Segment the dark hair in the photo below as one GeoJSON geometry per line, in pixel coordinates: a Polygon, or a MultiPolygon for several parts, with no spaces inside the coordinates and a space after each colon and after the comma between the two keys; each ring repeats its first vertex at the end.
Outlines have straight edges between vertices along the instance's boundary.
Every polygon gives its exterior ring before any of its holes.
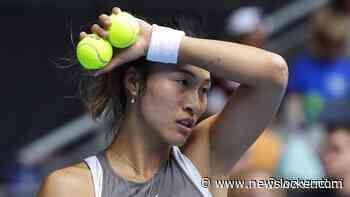
{"type": "MultiPolygon", "coordinates": [[[[139,94],[140,95],[144,94],[145,90],[147,89],[146,84],[149,75],[152,69],[153,62],[147,61],[144,56],[142,58],[132,61],[120,66],[112,71],[106,74],[97,77],[93,77],[88,75],[83,75],[80,82],[79,89],[81,99],[87,108],[90,115],[94,120],[105,119],[111,120],[112,127],[115,128],[122,119],[128,99],[123,83],[123,77],[125,73],[130,66],[134,67],[141,77],[141,88],[139,94]]],[[[153,23],[185,31],[187,36],[204,37],[201,27],[200,21],[196,20],[192,17],[191,18],[183,15],[174,18],[161,17],[157,17],[157,21],[148,19],[134,15],[143,19],[151,24],[153,23]]]]}
{"type": "Polygon", "coordinates": [[[347,18],[343,15],[329,8],[324,8],[315,12],[311,18],[311,26],[312,40],[314,44],[317,44],[326,48],[331,46],[331,48],[337,47],[344,48],[344,41],[346,40],[347,32],[347,18]]]}
{"type": "Polygon", "coordinates": [[[348,11],[345,9],[348,9],[348,4],[347,0],[333,0],[335,1],[331,2],[330,7],[334,9],[336,11],[345,13],[346,12],[348,11]]]}
{"type": "Polygon", "coordinates": [[[320,114],[319,119],[325,126],[328,133],[331,133],[337,130],[337,129],[344,128],[350,131],[350,103],[348,99],[348,97],[344,98],[346,99],[336,100],[330,101],[326,103],[324,108],[320,114]]]}

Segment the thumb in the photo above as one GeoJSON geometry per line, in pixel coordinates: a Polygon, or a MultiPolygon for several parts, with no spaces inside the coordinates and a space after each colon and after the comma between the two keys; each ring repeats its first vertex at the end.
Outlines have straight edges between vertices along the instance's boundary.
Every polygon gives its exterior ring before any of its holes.
{"type": "Polygon", "coordinates": [[[118,55],[112,58],[112,60],[108,63],[104,69],[98,71],[94,74],[95,78],[97,76],[111,71],[118,66],[122,65],[128,62],[135,60],[139,58],[144,54],[143,50],[140,50],[140,47],[135,45],[132,45],[131,48],[127,48],[119,51],[118,55]]]}
{"type": "Polygon", "coordinates": [[[97,77],[97,76],[107,73],[111,71],[115,68],[127,62],[128,61],[125,61],[122,57],[118,56],[117,56],[111,60],[105,67],[105,68],[102,69],[94,73],[93,76],[97,77]]]}

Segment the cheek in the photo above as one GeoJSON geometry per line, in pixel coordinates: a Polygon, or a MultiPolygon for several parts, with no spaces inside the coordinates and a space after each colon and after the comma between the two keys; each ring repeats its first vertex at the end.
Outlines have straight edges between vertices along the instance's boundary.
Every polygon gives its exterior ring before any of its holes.
{"type": "Polygon", "coordinates": [[[336,175],[340,173],[338,172],[342,172],[347,169],[350,164],[349,161],[350,161],[347,153],[337,152],[333,152],[335,153],[330,153],[325,155],[323,159],[324,159],[326,169],[333,175],[336,175]]]}
{"type": "Polygon", "coordinates": [[[346,167],[348,170],[348,166],[350,166],[350,152],[349,154],[347,150],[344,150],[342,151],[338,154],[336,160],[337,158],[337,162],[339,166],[340,167],[341,167],[345,169],[346,167]]]}
{"type": "Polygon", "coordinates": [[[203,100],[204,100],[202,110],[202,114],[205,112],[208,106],[208,96],[205,96],[203,100]]]}
{"type": "Polygon", "coordinates": [[[159,127],[163,127],[171,121],[175,121],[175,115],[181,102],[182,97],[174,84],[171,84],[171,82],[159,82],[152,85],[150,85],[146,92],[146,93],[142,99],[141,108],[142,113],[147,121],[154,126],[159,127]]]}

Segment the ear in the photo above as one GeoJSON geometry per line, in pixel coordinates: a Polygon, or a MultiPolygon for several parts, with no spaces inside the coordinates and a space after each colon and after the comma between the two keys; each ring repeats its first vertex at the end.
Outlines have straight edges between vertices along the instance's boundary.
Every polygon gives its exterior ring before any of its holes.
{"type": "Polygon", "coordinates": [[[127,91],[127,94],[131,96],[137,96],[138,93],[141,87],[141,79],[140,75],[134,67],[130,66],[125,73],[124,77],[123,82],[127,91]]]}

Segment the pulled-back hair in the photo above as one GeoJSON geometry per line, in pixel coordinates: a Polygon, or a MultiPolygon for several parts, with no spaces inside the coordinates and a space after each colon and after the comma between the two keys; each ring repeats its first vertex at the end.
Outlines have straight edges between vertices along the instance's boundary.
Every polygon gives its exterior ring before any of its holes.
{"type": "MultiPolygon", "coordinates": [[[[146,84],[149,74],[151,73],[152,67],[155,63],[146,60],[144,56],[134,61],[129,62],[116,68],[112,71],[103,75],[97,77],[93,77],[88,75],[82,75],[79,86],[80,97],[84,104],[87,108],[90,115],[94,120],[111,119],[113,128],[120,123],[125,112],[127,101],[127,96],[123,81],[125,73],[130,66],[134,67],[141,77],[141,86],[139,95],[143,95],[147,89],[146,84]]],[[[159,25],[165,26],[184,31],[187,36],[198,37],[204,37],[202,30],[200,21],[193,18],[190,18],[184,15],[171,18],[173,19],[165,18],[158,18],[155,20],[146,19],[143,17],[135,16],[141,18],[151,24],[155,23],[159,25]]]]}

